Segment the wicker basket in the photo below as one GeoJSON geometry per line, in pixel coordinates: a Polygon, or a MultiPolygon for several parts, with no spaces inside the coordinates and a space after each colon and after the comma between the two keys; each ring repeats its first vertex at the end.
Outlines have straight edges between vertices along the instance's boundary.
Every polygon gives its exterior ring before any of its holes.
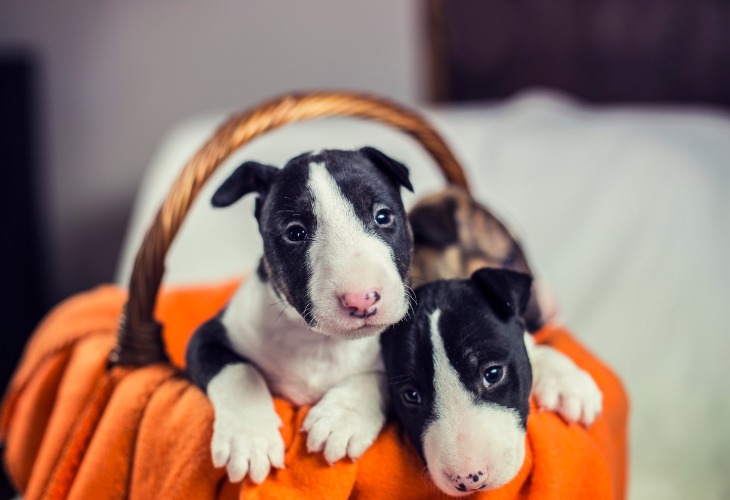
{"type": "Polygon", "coordinates": [[[110,358],[111,365],[130,365],[141,366],[167,360],[161,333],[161,325],[152,317],[164,269],[165,256],[186,215],[202,186],[222,163],[238,148],[267,132],[290,123],[322,117],[347,116],[368,119],[383,123],[400,130],[416,139],[432,156],[450,184],[457,185],[468,191],[468,185],[463,170],[450,149],[438,133],[422,118],[414,112],[387,100],[362,94],[342,92],[290,94],[267,102],[251,110],[236,114],[223,124],[185,167],[173,186],[146,235],[136,258],[129,287],[130,297],[120,324],[117,346],[110,358]]]}

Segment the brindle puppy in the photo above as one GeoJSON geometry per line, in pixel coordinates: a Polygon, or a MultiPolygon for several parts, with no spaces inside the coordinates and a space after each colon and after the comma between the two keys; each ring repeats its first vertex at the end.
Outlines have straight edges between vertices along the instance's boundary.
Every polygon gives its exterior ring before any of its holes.
{"type": "MultiPolygon", "coordinates": [[[[477,270],[485,267],[505,269],[524,273],[533,276],[533,272],[515,235],[497,218],[490,211],[457,187],[450,187],[445,190],[422,199],[413,207],[409,215],[414,241],[414,252],[411,269],[413,287],[443,279],[467,279],[477,270]]],[[[550,291],[538,281],[533,281],[524,318],[528,331],[534,332],[557,313],[550,291]]]]}

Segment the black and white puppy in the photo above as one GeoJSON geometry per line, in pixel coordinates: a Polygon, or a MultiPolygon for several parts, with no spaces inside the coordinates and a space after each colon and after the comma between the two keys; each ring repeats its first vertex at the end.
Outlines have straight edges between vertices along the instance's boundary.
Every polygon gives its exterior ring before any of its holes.
{"type": "Polygon", "coordinates": [[[536,397],[576,421],[590,425],[601,409],[601,394],[592,378],[561,353],[547,346],[536,346],[526,330],[524,315],[530,300],[532,279],[529,275],[503,269],[484,268],[477,271],[469,279],[436,281],[416,289],[417,308],[412,316],[388,329],[381,337],[391,396],[396,413],[407,434],[424,461],[436,486],[447,495],[461,495],[502,486],[515,477],[524,461],[526,428],[531,390],[537,392],[536,397]],[[576,408],[559,410],[562,403],[576,408]]]}
{"type": "Polygon", "coordinates": [[[388,398],[377,334],[406,316],[410,299],[407,281],[412,245],[399,188],[412,190],[406,166],[367,146],[357,151],[330,150],[300,155],[281,168],[250,162],[244,163],[219,187],[211,202],[218,207],[227,207],[248,193],[257,193],[255,212],[265,251],[256,272],[244,282],[221,313],[197,329],[187,348],[187,371],[192,380],[206,392],[214,408],[215,418],[211,448],[214,466],[226,466],[229,478],[236,482],[247,475],[257,483],[264,481],[272,467],[284,467],[284,444],[279,431],[280,420],[275,411],[272,396],[281,396],[298,405],[314,405],[304,422],[309,452],[322,451],[330,464],[346,456],[355,459],[371,445],[384,424],[388,398]]]}

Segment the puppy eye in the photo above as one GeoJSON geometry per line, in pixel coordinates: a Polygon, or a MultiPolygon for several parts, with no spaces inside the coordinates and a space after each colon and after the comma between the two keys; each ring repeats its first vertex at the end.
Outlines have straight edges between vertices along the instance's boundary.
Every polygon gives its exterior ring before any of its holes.
{"type": "Polygon", "coordinates": [[[301,224],[295,224],[288,227],[285,234],[288,241],[293,242],[299,242],[304,241],[307,237],[307,231],[301,224]]]}
{"type": "Polygon", "coordinates": [[[403,401],[407,404],[412,405],[419,405],[422,403],[422,399],[420,393],[414,389],[410,388],[405,390],[401,393],[401,397],[403,401]]]}
{"type": "Polygon", "coordinates": [[[489,389],[503,380],[506,372],[506,368],[501,365],[490,365],[485,371],[483,377],[483,382],[485,387],[489,389]]]}
{"type": "Polygon", "coordinates": [[[375,212],[374,217],[375,222],[380,226],[386,227],[392,224],[394,218],[392,213],[389,209],[385,208],[380,208],[375,212]]]}

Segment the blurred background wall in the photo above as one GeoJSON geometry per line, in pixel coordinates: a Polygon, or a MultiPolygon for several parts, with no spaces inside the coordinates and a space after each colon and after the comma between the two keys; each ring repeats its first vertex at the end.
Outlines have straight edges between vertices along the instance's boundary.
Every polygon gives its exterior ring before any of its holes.
{"type": "Polygon", "coordinates": [[[133,196],[156,145],[174,124],[191,115],[247,107],[264,98],[289,90],[326,87],[364,89],[409,102],[418,98],[424,87],[419,77],[418,22],[416,1],[371,0],[367,2],[339,2],[328,0],[219,1],[215,2],[126,0],[122,2],[7,0],[0,3],[0,55],[24,53],[35,68],[40,130],[37,139],[39,153],[37,182],[42,245],[48,263],[46,300],[49,305],[74,292],[111,280],[133,196]]]}

